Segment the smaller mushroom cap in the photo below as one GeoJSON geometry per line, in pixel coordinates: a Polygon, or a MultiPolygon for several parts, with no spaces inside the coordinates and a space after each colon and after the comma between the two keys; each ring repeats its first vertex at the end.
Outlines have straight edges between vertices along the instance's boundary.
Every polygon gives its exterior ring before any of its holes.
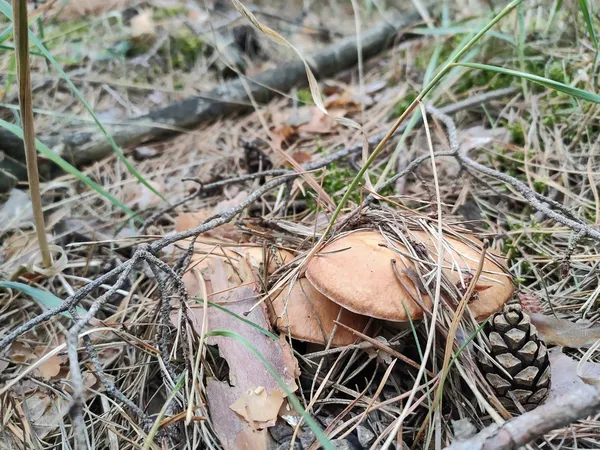
{"type": "MultiPolygon", "coordinates": [[[[329,339],[341,309],[340,322],[352,328],[362,332],[368,323],[369,318],[351,312],[341,307],[324,296],[305,278],[301,278],[296,281],[291,290],[287,286],[283,288],[276,298],[272,301],[270,310],[272,322],[281,332],[288,331],[293,338],[300,340],[314,343],[325,344],[329,339]]],[[[356,336],[349,331],[341,327],[337,327],[333,341],[333,346],[342,346],[351,344],[355,342],[356,336]]]]}
{"type": "MultiPolygon", "coordinates": [[[[336,303],[358,314],[391,321],[404,322],[408,320],[407,312],[411,319],[421,319],[423,312],[415,298],[428,308],[432,305],[430,297],[417,290],[414,283],[417,275],[413,261],[401,254],[409,253],[404,245],[394,241],[395,251],[389,248],[389,243],[379,231],[361,230],[340,237],[327,245],[308,262],[306,276],[316,289],[336,303]],[[396,271],[393,270],[392,261],[396,261],[396,271]],[[410,276],[412,270],[415,276],[410,276]]],[[[501,309],[512,296],[514,288],[511,278],[505,272],[505,259],[488,250],[477,286],[477,296],[469,303],[469,307],[476,320],[481,321],[501,309]]],[[[468,286],[468,276],[475,274],[482,253],[483,243],[471,236],[465,236],[463,241],[444,234],[444,259],[443,274],[457,286],[468,286]]],[[[428,254],[428,259],[435,262],[438,257],[438,239],[425,231],[411,231],[406,234],[411,240],[424,246],[428,254]]]]}
{"type": "MultiPolygon", "coordinates": [[[[377,231],[366,231],[362,230],[347,234],[328,244],[307,263],[306,276],[315,288],[334,302],[355,313],[367,316],[391,321],[402,322],[408,321],[409,316],[413,319],[422,319],[423,311],[414,298],[420,299],[427,308],[431,307],[431,299],[423,294],[419,295],[413,281],[409,276],[410,269],[414,270],[414,263],[388,247],[388,243],[382,234],[377,231]],[[396,271],[392,268],[395,260],[396,271]]],[[[408,253],[406,247],[396,242],[396,247],[402,252],[408,253]]]]}
{"type": "MultiPolygon", "coordinates": [[[[476,287],[477,296],[469,304],[469,309],[476,320],[481,321],[503,308],[504,304],[513,297],[514,287],[511,277],[506,273],[506,259],[488,249],[476,287]]],[[[475,275],[482,255],[483,243],[472,236],[464,236],[464,241],[444,235],[444,267],[443,271],[446,277],[458,286],[468,287],[469,281],[466,275],[475,275]]],[[[422,231],[410,231],[410,237],[424,245],[427,249],[432,260],[437,261],[438,238],[422,231]]]]}

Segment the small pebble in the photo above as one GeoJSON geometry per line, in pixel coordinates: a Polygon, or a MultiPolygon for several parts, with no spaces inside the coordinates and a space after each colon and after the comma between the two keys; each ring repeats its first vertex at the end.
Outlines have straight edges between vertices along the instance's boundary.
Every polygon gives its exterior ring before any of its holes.
{"type": "Polygon", "coordinates": [[[357,428],[358,441],[362,447],[369,447],[375,438],[375,434],[369,429],[365,426],[359,425],[357,428]]]}
{"type": "MultiPolygon", "coordinates": [[[[276,450],[289,450],[290,448],[291,438],[288,438],[288,439],[281,443],[276,447],[276,450]]],[[[296,440],[294,444],[294,450],[303,450],[303,449],[300,443],[296,440]]]]}
{"type": "Polygon", "coordinates": [[[314,434],[309,428],[305,428],[300,434],[299,436],[299,440],[301,444],[304,449],[308,449],[316,439],[314,434]]]}
{"type": "Polygon", "coordinates": [[[293,429],[289,425],[282,421],[278,421],[274,426],[267,428],[272,437],[277,443],[281,443],[287,440],[288,442],[291,437],[293,433],[293,429]]]}

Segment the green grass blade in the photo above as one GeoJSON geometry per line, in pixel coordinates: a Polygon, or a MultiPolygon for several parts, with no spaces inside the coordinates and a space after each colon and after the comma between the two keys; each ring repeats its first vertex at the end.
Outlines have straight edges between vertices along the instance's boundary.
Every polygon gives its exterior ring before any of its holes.
{"type": "Polygon", "coordinates": [[[579,6],[582,13],[584,17],[590,38],[593,44],[597,53],[599,50],[599,44],[595,32],[593,24],[593,20],[589,10],[587,0],[579,0],[579,6]]]}
{"type": "Polygon", "coordinates": [[[496,66],[474,63],[458,63],[454,65],[467,67],[473,69],[486,70],[507,75],[524,78],[530,81],[548,88],[564,93],[573,97],[588,101],[595,103],[600,103],[600,95],[564,84],[559,82],[532,74],[496,66]]]}
{"type": "MultiPolygon", "coordinates": [[[[15,79],[16,65],[16,57],[14,53],[10,58],[8,64],[8,72],[6,75],[6,79],[4,85],[4,92],[1,98],[5,99],[10,89],[13,84],[15,79]]],[[[20,109],[17,105],[17,111],[20,109]]]]}
{"type": "MultiPolygon", "coordinates": [[[[525,20],[525,9],[523,4],[520,4],[517,8],[518,30],[518,54],[519,64],[521,71],[526,71],[525,54],[525,43],[526,39],[525,20]]],[[[527,97],[528,92],[526,79],[522,77],[522,87],[524,95],[527,97]]]]}
{"type": "MultiPolygon", "coordinates": [[[[209,301],[207,303],[209,307],[213,307],[218,309],[245,323],[250,326],[256,329],[260,332],[274,341],[278,341],[279,337],[273,333],[260,326],[254,322],[243,317],[233,312],[219,304],[209,301]]],[[[204,300],[200,298],[195,298],[193,299],[200,303],[204,300]]]]}
{"type": "MultiPolygon", "coordinates": [[[[478,30],[477,28],[465,27],[457,27],[435,28],[431,29],[427,28],[417,28],[411,29],[411,33],[422,35],[445,36],[451,36],[461,34],[470,34],[474,35],[478,30]]],[[[507,42],[514,47],[516,43],[512,37],[500,32],[492,31],[488,31],[487,35],[507,42]]]]}
{"type": "MultiPolygon", "coordinates": [[[[39,153],[53,162],[66,172],[74,176],[124,211],[131,216],[135,216],[137,214],[121,202],[111,194],[107,192],[104,188],[93,181],[76,168],[62,158],[40,141],[36,139],[36,147],[39,153]]],[[[0,127],[4,128],[21,138],[23,138],[22,129],[15,125],[0,119],[0,127]]],[[[143,222],[141,219],[136,217],[137,222],[143,222]]]]}
{"type": "MultiPolygon", "coordinates": [[[[154,188],[133,166],[127,159],[117,144],[98,119],[90,106],[57,61],[48,51],[41,41],[37,37],[37,36],[29,30],[29,37],[48,61],[50,62],[63,78],[69,87],[91,116],[98,127],[107,139],[120,160],[127,168],[130,173],[155,194],[165,201],[167,201],[165,197],[154,188]]],[[[0,0],[0,10],[10,21],[12,17],[12,9],[6,0],[0,0]]]]}
{"type": "Polygon", "coordinates": [[[208,336],[220,336],[232,338],[236,340],[246,347],[250,352],[258,358],[267,370],[274,378],[286,395],[293,407],[300,413],[307,424],[311,429],[325,450],[335,450],[335,448],[314,419],[305,411],[297,398],[288,388],[285,382],[278,375],[274,368],[254,346],[238,333],[228,330],[213,330],[205,334],[208,336]]]}
{"type": "MultiPolygon", "coordinates": [[[[18,282],[5,281],[0,283],[0,288],[12,289],[20,291],[34,299],[44,307],[49,310],[56,308],[62,304],[64,301],[49,292],[18,282]]],[[[80,315],[84,315],[88,312],[81,307],[77,307],[77,311],[80,315]]],[[[66,311],[61,313],[64,316],[72,319],[71,314],[66,311]]]]}
{"type": "Polygon", "coordinates": [[[0,33],[0,44],[2,44],[8,40],[11,37],[13,30],[12,24],[10,25],[0,33]]]}

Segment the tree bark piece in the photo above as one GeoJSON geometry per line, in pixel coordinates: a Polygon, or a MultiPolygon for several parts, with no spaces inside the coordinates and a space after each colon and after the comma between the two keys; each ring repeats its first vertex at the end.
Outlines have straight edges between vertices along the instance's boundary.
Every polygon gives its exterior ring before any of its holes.
{"type": "MultiPolygon", "coordinates": [[[[174,134],[172,130],[146,124],[153,123],[174,127],[191,129],[202,123],[213,121],[233,113],[246,112],[251,109],[248,96],[241,80],[237,79],[222,84],[208,92],[206,97],[193,96],[151,112],[147,115],[131,119],[129,123],[124,125],[106,127],[118,145],[124,147],[174,134]]],[[[112,154],[113,150],[106,138],[98,129],[90,128],[70,135],[48,136],[39,139],[69,162],[78,167],[92,163],[112,154]]],[[[257,102],[265,103],[276,97],[279,92],[288,92],[292,87],[308,85],[304,63],[298,59],[266,71],[246,80],[252,95],[257,102]]],[[[351,36],[307,57],[308,62],[316,76],[321,79],[354,66],[357,62],[356,36],[351,36]]],[[[401,31],[417,23],[420,19],[419,13],[414,12],[388,23],[384,23],[367,30],[361,35],[363,59],[375,56],[398,40],[407,36],[398,36],[401,31]]],[[[0,150],[15,159],[21,159],[23,154],[22,141],[7,131],[0,129],[0,150]]],[[[3,167],[0,161],[0,167],[10,171],[9,167],[3,167]]]]}
{"type": "Polygon", "coordinates": [[[476,435],[466,440],[457,440],[445,450],[515,450],[557,428],[566,426],[578,420],[600,412],[600,386],[585,385],[547,403],[533,410],[523,414],[501,425],[494,425],[484,429],[476,435]]]}

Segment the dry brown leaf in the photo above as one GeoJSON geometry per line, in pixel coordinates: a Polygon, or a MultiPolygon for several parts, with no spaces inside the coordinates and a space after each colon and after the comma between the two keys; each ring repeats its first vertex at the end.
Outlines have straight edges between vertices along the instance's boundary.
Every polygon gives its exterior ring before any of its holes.
{"type": "Polygon", "coordinates": [[[273,390],[268,392],[264,387],[260,386],[256,388],[248,391],[229,407],[247,421],[252,426],[258,428],[263,428],[273,426],[277,419],[279,411],[283,403],[284,399],[282,392],[278,390],[273,390]]]}
{"type": "Polygon", "coordinates": [[[549,352],[549,357],[551,368],[551,382],[549,400],[555,398],[560,397],[569,392],[585,384],[592,384],[597,385],[600,381],[600,364],[591,362],[584,363],[581,371],[584,379],[578,376],[578,362],[569,356],[563,353],[560,347],[554,347],[549,352]]]}
{"type": "Polygon", "coordinates": [[[292,153],[292,158],[297,162],[301,164],[309,162],[312,160],[312,155],[308,153],[301,151],[294,151],[296,152],[292,153]]]}
{"type": "MultiPolygon", "coordinates": [[[[35,372],[45,380],[49,380],[57,376],[61,371],[61,365],[67,362],[67,358],[66,355],[55,354],[46,360],[37,367],[35,372]]],[[[37,359],[42,359],[47,352],[47,348],[42,346],[37,346],[34,351],[37,359]]]]}
{"type": "Polygon", "coordinates": [[[14,341],[11,347],[10,359],[16,362],[23,363],[27,362],[34,357],[34,350],[30,346],[19,341],[14,341]]]}
{"type": "Polygon", "coordinates": [[[273,145],[279,148],[283,148],[283,144],[285,143],[289,145],[292,137],[297,135],[296,129],[289,125],[286,124],[279,127],[273,129],[271,132],[273,139],[273,145]]]}
{"type": "Polygon", "coordinates": [[[61,369],[62,359],[59,355],[53,355],[37,367],[35,372],[45,380],[49,380],[58,375],[61,369]]]}
{"type": "MultiPolygon", "coordinates": [[[[361,104],[352,93],[349,89],[340,94],[335,94],[327,98],[325,104],[326,108],[333,114],[332,109],[343,109],[355,112],[360,110],[361,104]]],[[[372,100],[369,96],[368,98],[372,103],[372,100]]],[[[367,96],[364,96],[366,101],[367,96]]]]}
{"type": "MultiPolygon", "coordinates": [[[[260,386],[269,392],[269,396],[278,397],[273,392],[281,389],[275,379],[269,375],[262,363],[240,342],[229,337],[213,336],[208,339],[209,344],[218,346],[221,355],[229,364],[229,382],[222,382],[212,379],[207,381],[207,396],[211,418],[218,436],[226,449],[237,449],[241,442],[256,448],[265,448],[263,444],[271,438],[265,431],[256,430],[245,420],[229,407],[250,391],[254,391],[260,386]],[[254,447],[260,443],[263,447],[254,447]]],[[[242,316],[265,329],[271,329],[264,303],[249,312],[259,298],[253,288],[246,285],[240,286],[238,280],[233,281],[226,267],[231,260],[211,256],[210,261],[200,274],[196,273],[210,288],[213,293],[211,300],[225,306],[232,312],[242,316]]],[[[274,341],[255,328],[238,320],[231,315],[216,308],[209,308],[207,321],[209,330],[219,329],[234,330],[250,343],[274,368],[292,391],[296,389],[295,377],[297,373],[297,361],[294,368],[290,368],[293,357],[289,346],[282,346],[279,341],[274,341]]],[[[194,325],[197,331],[201,332],[204,309],[199,307],[191,307],[191,312],[194,325]]],[[[252,260],[242,258],[242,262],[252,260]]],[[[279,395],[283,398],[281,391],[279,395]]]]}
{"type": "Polygon", "coordinates": [[[317,134],[327,134],[332,132],[334,128],[338,125],[336,121],[332,119],[329,115],[323,114],[318,108],[314,107],[313,110],[313,114],[309,122],[305,124],[301,125],[297,128],[298,133],[317,134]]]}
{"type": "MultiPolygon", "coordinates": [[[[243,239],[243,235],[234,224],[227,223],[200,235],[200,240],[206,240],[207,237],[211,240],[239,242],[243,239]]],[[[202,223],[214,215],[213,211],[206,209],[193,213],[184,213],[178,216],[176,220],[176,233],[194,228],[202,223]]]]}
{"type": "Polygon", "coordinates": [[[594,325],[588,327],[578,323],[574,323],[565,319],[559,319],[552,316],[536,313],[530,313],[531,321],[537,329],[542,339],[549,345],[559,345],[565,347],[575,348],[590,347],[600,338],[600,326],[594,325]]]}

